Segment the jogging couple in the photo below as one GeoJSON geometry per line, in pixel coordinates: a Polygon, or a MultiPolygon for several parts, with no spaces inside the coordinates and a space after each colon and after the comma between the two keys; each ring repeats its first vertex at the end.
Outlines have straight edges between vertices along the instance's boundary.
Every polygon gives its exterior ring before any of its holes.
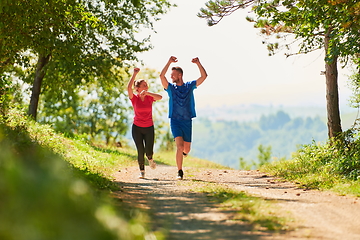
{"type": "MultiPolygon", "coordinates": [[[[191,147],[192,125],[192,118],[196,117],[194,96],[193,92],[198,86],[202,84],[207,77],[207,73],[198,58],[193,58],[192,63],[196,64],[200,72],[200,77],[196,80],[185,82],[183,80],[183,71],[181,67],[172,67],[170,76],[173,82],[169,82],[165,76],[171,64],[178,61],[176,57],[171,56],[166,64],[160,74],[161,83],[169,96],[169,110],[170,126],[176,145],[176,162],[178,170],[177,179],[183,179],[184,174],[182,169],[183,159],[190,151],[191,147]]],[[[132,76],[128,84],[128,91],[129,97],[132,103],[135,115],[132,127],[132,135],[137,149],[140,172],[139,178],[145,178],[145,154],[149,162],[150,168],[156,168],[156,164],[153,159],[154,133],[154,126],[152,116],[152,106],[153,102],[162,99],[161,95],[154,93],[148,91],[148,85],[145,79],[134,80],[141,69],[135,68],[132,76]],[[134,94],[133,87],[137,93],[138,94],[134,94]]]]}

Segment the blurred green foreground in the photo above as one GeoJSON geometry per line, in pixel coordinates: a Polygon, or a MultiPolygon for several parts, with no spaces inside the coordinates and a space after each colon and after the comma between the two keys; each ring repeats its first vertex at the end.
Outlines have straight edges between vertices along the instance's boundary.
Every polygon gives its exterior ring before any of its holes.
{"type": "Polygon", "coordinates": [[[75,162],[80,157],[74,156],[77,149],[69,149],[73,144],[66,146],[63,139],[50,130],[25,119],[15,114],[0,122],[0,240],[45,240],[55,239],[59,240],[82,239],[90,240],[123,239],[149,239],[144,224],[144,217],[141,212],[129,211],[122,203],[114,204],[108,194],[111,188],[111,182],[103,173],[91,171],[91,154],[94,154],[89,147],[82,151],[82,159],[88,159],[88,162],[75,162]],[[58,153],[54,153],[52,146],[57,149],[58,153]]]}

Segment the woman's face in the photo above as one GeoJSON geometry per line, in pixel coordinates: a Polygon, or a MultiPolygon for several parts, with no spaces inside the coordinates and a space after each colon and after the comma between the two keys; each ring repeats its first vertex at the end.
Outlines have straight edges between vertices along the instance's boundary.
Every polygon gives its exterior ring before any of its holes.
{"type": "Polygon", "coordinates": [[[143,91],[143,90],[148,91],[148,85],[146,81],[142,81],[142,83],[141,81],[138,88],[137,86],[137,90],[139,93],[143,91]]]}

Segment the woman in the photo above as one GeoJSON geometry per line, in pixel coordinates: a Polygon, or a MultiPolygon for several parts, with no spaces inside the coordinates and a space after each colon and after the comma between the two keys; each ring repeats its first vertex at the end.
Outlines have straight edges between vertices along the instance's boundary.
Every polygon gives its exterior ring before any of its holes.
{"type": "Polygon", "coordinates": [[[146,154],[149,164],[152,169],[156,169],[156,164],[153,159],[154,133],[154,126],[152,116],[152,106],[153,102],[162,99],[162,95],[148,92],[148,86],[146,80],[140,79],[135,81],[136,76],[140,70],[139,68],[135,68],[132,76],[128,84],[128,94],[131,101],[135,113],[134,120],[132,127],[132,135],[137,149],[138,157],[138,162],[140,170],[139,178],[145,178],[145,168],[144,164],[145,162],[144,155],[146,154]],[[133,89],[133,85],[135,90],[138,94],[134,94],[133,89]]]}

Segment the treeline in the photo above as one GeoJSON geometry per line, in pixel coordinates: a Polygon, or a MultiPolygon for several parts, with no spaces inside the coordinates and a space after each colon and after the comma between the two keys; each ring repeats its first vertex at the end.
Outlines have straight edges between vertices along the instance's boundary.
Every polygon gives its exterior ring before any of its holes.
{"type": "Polygon", "coordinates": [[[271,147],[271,159],[289,158],[294,151],[302,144],[309,144],[313,141],[326,141],[327,137],[327,127],[320,117],[308,117],[304,118],[300,117],[291,118],[286,112],[280,110],[276,114],[262,115],[258,121],[246,122],[220,120],[216,121],[211,121],[207,118],[200,118],[194,121],[192,153],[196,157],[208,159],[217,163],[234,168],[239,168],[241,157],[247,164],[257,160],[259,152],[258,147],[261,145],[265,147],[271,147]]]}

